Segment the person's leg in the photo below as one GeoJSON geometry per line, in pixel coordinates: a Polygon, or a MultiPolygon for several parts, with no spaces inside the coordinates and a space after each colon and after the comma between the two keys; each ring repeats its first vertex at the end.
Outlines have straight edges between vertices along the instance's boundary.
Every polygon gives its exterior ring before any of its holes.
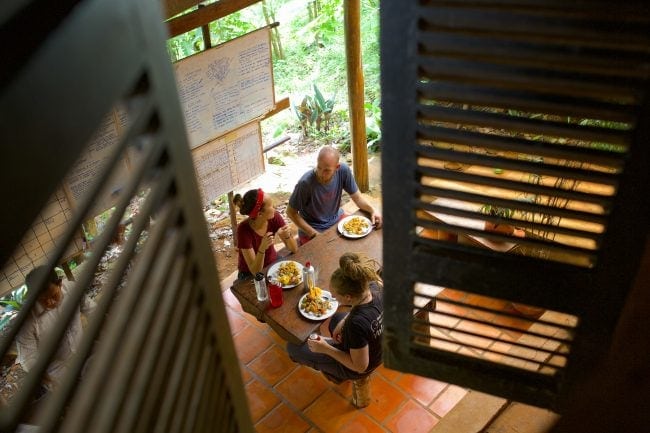
{"type": "Polygon", "coordinates": [[[348,369],[338,362],[329,356],[324,354],[312,352],[306,343],[298,345],[287,343],[287,351],[290,358],[295,362],[309,367],[316,370],[320,371],[330,379],[339,383],[346,380],[353,380],[361,376],[360,375],[348,369]]]}

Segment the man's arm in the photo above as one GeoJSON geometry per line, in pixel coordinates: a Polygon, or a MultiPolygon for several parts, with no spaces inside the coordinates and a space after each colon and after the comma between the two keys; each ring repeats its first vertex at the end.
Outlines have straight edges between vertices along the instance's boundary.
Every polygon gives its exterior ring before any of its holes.
{"type": "Polygon", "coordinates": [[[374,208],[364,197],[358,190],[356,192],[350,195],[351,198],[356,205],[362,210],[370,214],[370,219],[374,225],[378,228],[382,227],[383,220],[381,214],[377,211],[374,208]]]}
{"type": "Polygon", "coordinates": [[[305,233],[310,237],[316,236],[319,232],[308,224],[302,217],[297,210],[292,207],[289,204],[286,209],[287,215],[291,220],[301,231],[305,233]]]}

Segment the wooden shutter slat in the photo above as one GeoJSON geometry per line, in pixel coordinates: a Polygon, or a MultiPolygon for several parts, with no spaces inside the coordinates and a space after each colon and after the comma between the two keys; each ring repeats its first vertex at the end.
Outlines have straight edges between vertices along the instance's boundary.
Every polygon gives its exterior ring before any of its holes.
{"type": "Polygon", "coordinates": [[[494,113],[483,111],[473,111],[450,107],[423,105],[418,108],[421,118],[439,122],[448,122],[462,125],[487,126],[522,133],[543,135],[549,137],[557,137],[572,138],[597,142],[614,144],[627,147],[631,139],[628,129],[617,129],[576,124],[570,124],[547,120],[542,120],[512,115],[494,113]]]}
{"type": "MultiPolygon", "coordinates": [[[[516,160],[508,158],[488,156],[456,151],[419,144],[416,146],[417,156],[435,159],[440,159],[450,161],[457,161],[466,164],[500,168],[532,173],[561,177],[602,184],[616,186],[618,182],[617,177],[613,174],[570,167],[566,167],[540,162],[532,162],[524,160],[516,160]]],[[[494,140],[492,149],[497,150],[508,150],[513,151],[513,147],[508,147],[494,140]]]]}
{"type": "Polygon", "coordinates": [[[610,196],[591,193],[585,193],[573,190],[558,189],[554,187],[516,181],[495,177],[488,177],[465,173],[461,171],[457,171],[428,167],[424,167],[420,165],[417,169],[417,173],[426,176],[430,176],[439,179],[443,179],[495,187],[536,195],[546,195],[571,200],[594,204],[605,207],[610,205],[612,200],[610,196]]]}
{"type": "Polygon", "coordinates": [[[418,83],[417,88],[421,98],[420,102],[427,99],[479,106],[483,106],[504,109],[512,109],[526,111],[532,113],[542,113],[581,118],[599,119],[607,121],[630,123],[634,121],[634,108],[629,106],[599,101],[586,101],[580,98],[564,97],[541,94],[533,89],[528,91],[505,89],[493,89],[471,83],[454,83],[438,82],[436,83],[418,83]]]}
{"type": "Polygon", "coordinates": [[[635,84],[639,85],[637,80],[608,75],[599,75],[558,72],[551,69],[526,65],[519,66],[511,65],[498,65],[486,62],[481,62],[476,59],[455,59],[437,54],[433,56],[421,56],[420,63],[421,76],[433,81],[470,82],[485,86],[507,89],[527,89],[534,88],[539,92],[576,97],[584,97],[596,100],[606,100],[616,98],[617,102],[625,104],[636,104],[642,95],[635,93],[635,84]]]}
{"type": "MultiPolygon", "coordinates": [[[[547,213],[560,217],[586,221],[598,224],[606,224],[606,216],[563,208],[538,205],[522,201],[511,200],[474,193],[427,186],[417,185],[416,190],[421,194],[430,195],[459,200],[459,201],[472,202],[480,204],[485,203],[489,203],[513,209],[525,210],[530,212],[547,213]]],[[[485,215],[483,219],[488,219],[490,215],[485,215]]]]}
{"type": "Polygon", "coordinates": [[[523,66],[542,68],[552,71],[558,71],[629,78],[646,78],[649,72],[641,66],[648,61],[650,53],[641,51],[622,52],[618,50],[571,45],[564,41],[556,43],[545,42],[515,41],[494,35],[488,39],[472,33],[448,32],[441,31],[434,33],[425,33],[420,35],[419,53],[426,56],[442,56],[502,65],[523,66]],[[576,55],[578,49],[580,54],[576,55]]]}
{"type": "Polygon", "coordinates": [[[611,16],[602,13],[594,13],[592,8],[585,7],[575,11],[580,13],[572,16],[565,15],[562,8],[552,8],[532,10],[511,10],[492,7],[452,7],[447,7],[443,1],[439,4],[421,8],[422,18],[427,24],[459,29],[468,29],[517,34],[555,36],[560,36],[564,39],[587,41],[596,46],[609,46],[613,43],[630,47],[638,47],[642,49],[650,44],[650,36],[645,32],[647,23],[634,17],[634,13],[626,14],[624,9],[611,16]],[[631,18],[623,28],[617,21],[624,16],[631,18]]]}

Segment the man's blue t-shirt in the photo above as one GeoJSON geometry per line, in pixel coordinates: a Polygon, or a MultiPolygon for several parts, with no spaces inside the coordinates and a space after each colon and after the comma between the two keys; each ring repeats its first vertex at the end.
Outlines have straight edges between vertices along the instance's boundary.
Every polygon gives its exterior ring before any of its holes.
{"type": "Polygon", "coordinates": [[[351,195],[357,192],[358,188],[350,168],[345,163],[340,163],[340,167],[336,171],[329,183],[324,185],[318,182],[315,170],[310,170],[300,178],[289,200],[289,205],[300,213],[307,223],[315,229],[321,231],[330,227],[338,221],[340,214],[340,206],[343,190],[351,195]]]}

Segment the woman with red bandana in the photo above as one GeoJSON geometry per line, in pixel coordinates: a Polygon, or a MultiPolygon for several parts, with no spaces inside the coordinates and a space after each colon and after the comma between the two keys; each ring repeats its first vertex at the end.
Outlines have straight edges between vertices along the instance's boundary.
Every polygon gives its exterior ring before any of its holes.
{"type": "Polygon", "coordinates": [[[277,259],[277,253],[274,246],[275,236],[278,235],[290,251],[294,253],[298,250],[297,242],[279,212],[275,210],[272,199],[264,194],[261,188],[247,191],[243,196],[236,194],[232,202],[239,208],[241,214],[249,217],[237,225],[237,246],[239,250],[238,265],[238,279],[253,275],[272,263],[277,259]]]}

